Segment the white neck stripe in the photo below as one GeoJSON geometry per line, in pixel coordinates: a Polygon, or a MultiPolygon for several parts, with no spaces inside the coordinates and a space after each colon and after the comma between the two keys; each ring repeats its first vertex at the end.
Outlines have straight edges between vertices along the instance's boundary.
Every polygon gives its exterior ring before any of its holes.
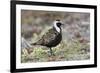
{"type": "Polygon", "coordinates": [[[55,24],[57,23],[54,23],[54,27],[56,30],[56,31],[60,33],[61,29],[55,24]]]}

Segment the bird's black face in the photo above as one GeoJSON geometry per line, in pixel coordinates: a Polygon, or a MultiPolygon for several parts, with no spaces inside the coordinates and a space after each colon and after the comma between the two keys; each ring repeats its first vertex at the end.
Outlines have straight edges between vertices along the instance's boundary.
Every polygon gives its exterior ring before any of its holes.
{"type": "Polygon", "coordinates": [[[60,22],[59,22],[55,24],[59,27],[61,27],[62,23],[60,22]]]}

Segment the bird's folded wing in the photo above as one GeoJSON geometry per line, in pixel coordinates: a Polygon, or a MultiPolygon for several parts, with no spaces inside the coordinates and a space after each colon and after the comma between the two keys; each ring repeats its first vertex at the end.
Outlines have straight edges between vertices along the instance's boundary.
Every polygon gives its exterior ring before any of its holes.
{"type": "Polygon", "coordinates": [[[54,39],[55,41],[55,37],[56,38],[58,34],[54,31],[51,29],[47,32],[47,33],[42,36],[42,38],[37,42],[41,42],[40,43],[45,45],[46,44],[51,43],[54,39]]]}

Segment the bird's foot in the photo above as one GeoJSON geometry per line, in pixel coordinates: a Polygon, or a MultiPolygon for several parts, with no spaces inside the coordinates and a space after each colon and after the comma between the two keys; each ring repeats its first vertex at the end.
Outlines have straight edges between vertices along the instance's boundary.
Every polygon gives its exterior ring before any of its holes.
{"type": "Polygon", "coordinates": [[[50,50],[48,53],[49,57],[54,56],[55,56],[55,54],[50,52],[50,50]]]}
{"type": "Polygon", "coordinates": [[[50,55],[55,56],[55,54],[53,53],[50,55]]]}

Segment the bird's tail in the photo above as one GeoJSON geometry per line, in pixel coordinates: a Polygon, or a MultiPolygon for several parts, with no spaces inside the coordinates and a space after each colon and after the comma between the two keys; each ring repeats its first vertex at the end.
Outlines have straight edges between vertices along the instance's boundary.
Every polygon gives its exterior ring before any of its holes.
{"type": "Polygon", "coordinates": [[[39,45],[36,43],[31,43],[31,45],[39,45]]]}
{"type": "Polygon", "coordinates": [[[31,45],[41,45],[41,41],[36,41],[38,42],[31,43],[31,45]]]}

